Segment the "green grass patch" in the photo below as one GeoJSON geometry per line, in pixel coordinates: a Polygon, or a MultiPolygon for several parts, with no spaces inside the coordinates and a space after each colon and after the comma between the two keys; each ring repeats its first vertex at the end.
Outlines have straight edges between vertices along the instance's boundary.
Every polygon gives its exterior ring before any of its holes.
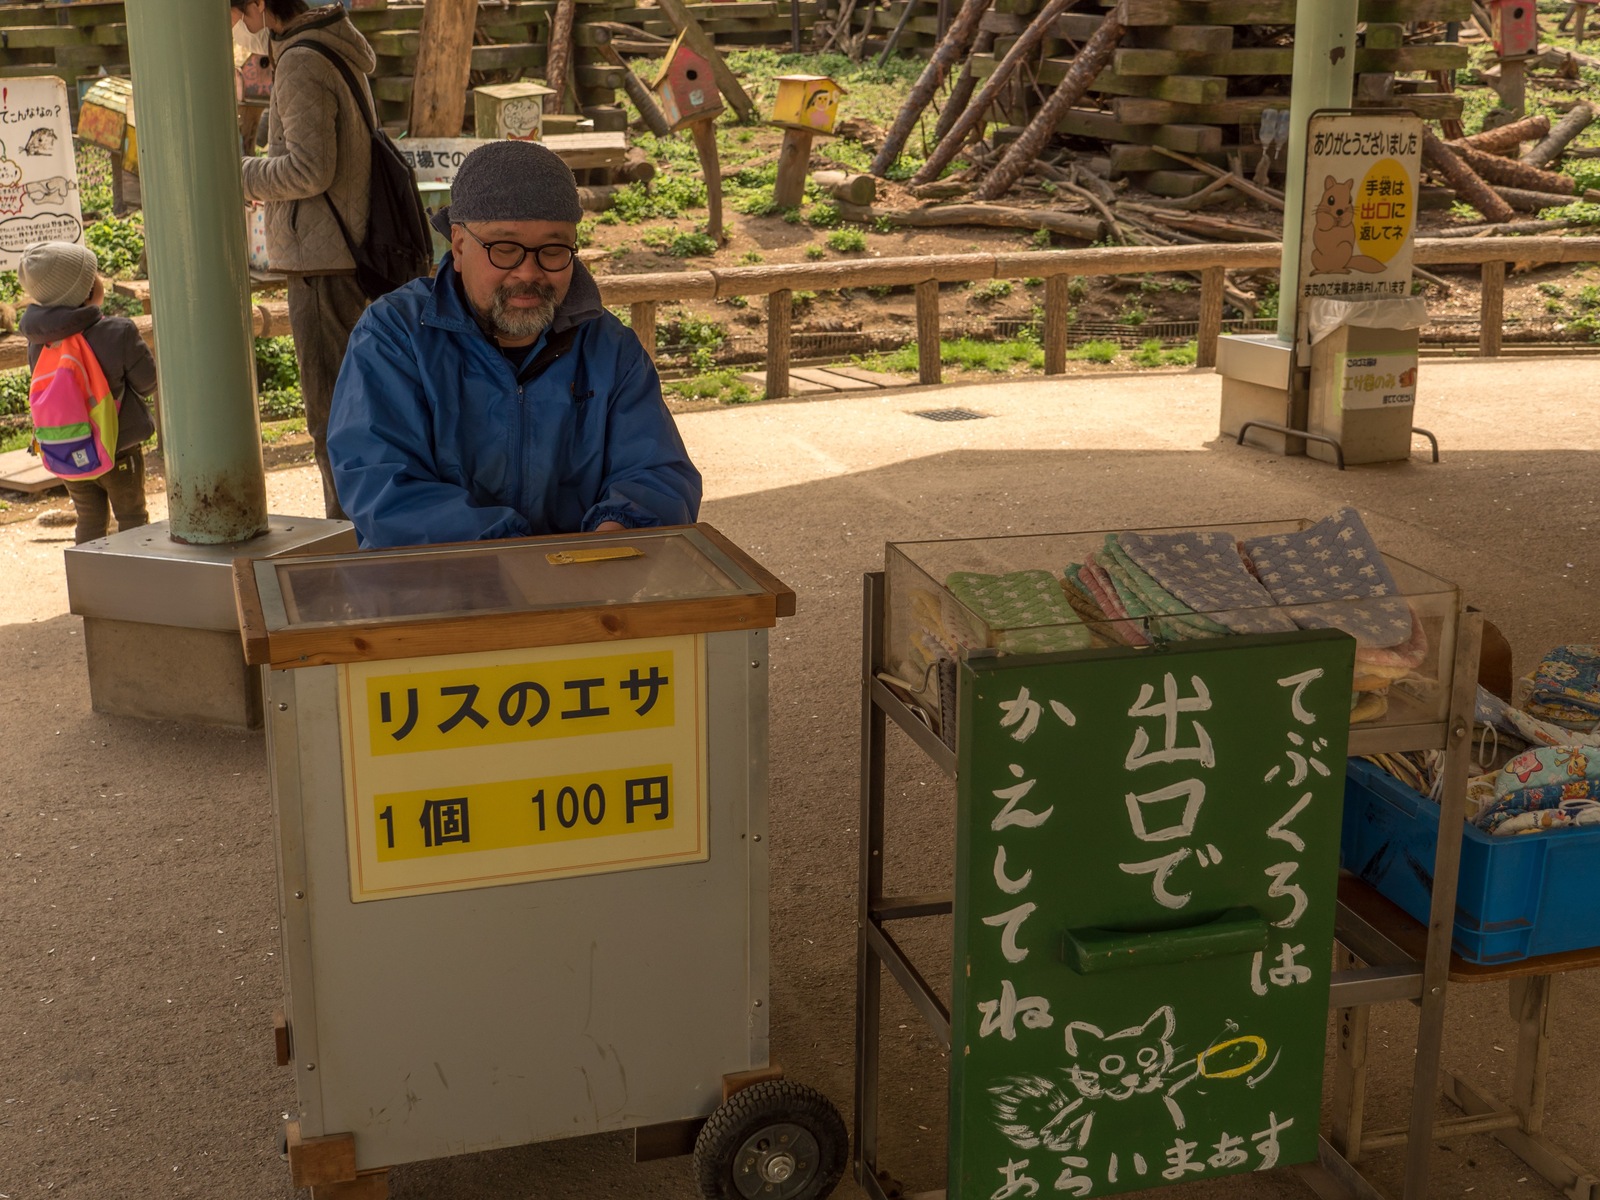
{"type": "MultiPolygon", "coordinates": [[[[941,340],[940,355],[942,365],[969,371],[996,374],[1007,374],[1020,367],[1042,369],[1044,360],[1042,347],[1035,340],[1021,337],[1008,341],[984,341],[968,338],[941,340]]],[[[918,348],[914,343],[889,352],[855,357],[854,361],[867,369],[900,374],[915,374],[919,364],[918,348]]]]}
{"type": "Polygon", "coordinates": [[[1549,220],[1559,220],[1587,226],[1600,225],[1600,204],[1588,201],[1575,201],[1563,206],[1541,210],[1539,214],[1540,219],[1549,220]]]}
{"type": "Polygon", "coordinates": [[[85,230],[85,244],[96,253],[101,273],[116,279],[135,278],[144,253],[144,216],[141,209],[122,219],[106,216],[87,226],[85,230]]]}
{"type": "Polygon", "coordinates": [[[861,230],[854,228],[838,228],[831,231],[826,239],[828,247],[840,253],[851,253],[864,252],[867,248],[866,236],[861,230]]]}
{"type": "Polygon", "coordinates": [[[674,257],[709,256],[714,254],[718,247],[716,241],[707,233],[700,231],[677,231],[662,227],[654,227],[641,233],[641,240],[646,246],[674,257]]]}
{"type": "Polygon", "coordinates": [[[991,304],[1010,296],[1013,291],[1013,285],[1010,281],[997,279],[985,282],[975,287],[972,292],[972,299],[980,303],[991,304]]]}
{"type": "Polygon", "coordinates": [[[24,367],[0,372],[0,416],[9,417],[25,417],[29,416],[28,396],[31,377],[31,371],[24,367]]]}
{"type": "Polygon", "coordinates": [[[708,372],[714,369],[715,352],[725,345],[728,333],[720,323],[703,319],[689,314],[677,314],[661,326],[658,345],[674,349],[685,355],[691,367],[699,372],[708,372]]]}
{"type": "Polygon", "coordinates": [[[273,445],[287,437],[307,431],[305,418],[289,419],[264,422],[261,428],[261,441],[267,445],[273,445]]]}
{"type": "Polygon", "coordinates": [[[1130,357],[1131,361],[1140,368],[1152,368],[1166,366],[1192,366],[1197,359],[1197,342],[1192,341],[1181,347],[1170,349],[1165,349],[1159,339],[1148,339],[1130,357]]]}
{"type": "Polygon", "coordinates": [[[1109,364],[1115,361],[1119,355],[1121,349],[1115,341],[1097,339],[1085,343],[1068,351],[1066,357],[1071,360],[1109,364]]]}
{"type": "Polygon", "coordinates": [[[705,371],[688,378],[664,383],[662,388],[667,394],[684,399],[714,399],[721,403],[730,404],[750,403],[765,398],[753,390],[750,385],[738,379],[738,372],[730,367],[705,371]]]}
{"type": "Polygon", "coordinates": [[[807,245],[804,251],[804,257],[809,260],[814,261],[823,260],[826,256],[826,251],[822,246],[815,244],[807,245]]]}

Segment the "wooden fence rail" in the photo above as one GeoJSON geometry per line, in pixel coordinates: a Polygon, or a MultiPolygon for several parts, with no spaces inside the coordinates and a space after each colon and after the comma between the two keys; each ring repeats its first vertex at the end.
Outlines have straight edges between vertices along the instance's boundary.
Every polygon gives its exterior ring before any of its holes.
{"type": "MultiPolygon", "coordinates": [[[[629,306],[635,331],[654,354],[658,303],[768,296],[767,396],[788,397],[793,291],[854,287],[908,286],[915,287],[920,383],[941,383],[938,285],[983,280],[1045,279],[1044,349],[1046,374],[1064,373],[1071,308],[1068,285],[1070,277],[1199,271],[1202,278],[1197,366],[1214,366],[1222,322],[1226,271],[1278,267],[1283,249],[1277,242],[1240,244],[1096,248],[990,254],[983,253],[804,264],[717,268],[695,271],[599,277],[602,299],[611,307],[629,306]]],[[[1414,255],[1418,266],[1480,265],[1483,282],[1480,315],[1480,354],[1496,357],[1501,351],[1504,276],[1507,263],[1600,262],[1600,237],[1418,239],[1414,255]]]]}
{"type": "MultiPolygon", "coordinates": [[[[603,302],[612,308],[629,307],[633,329],[650,353],[656,352],[658,304],[758,296],[767,297],[767,396],[788,397],[794,291],[904,285],[915,288],[920,383],[941,383],[939,285],[982,280],[1045,279],[1045,373],[1064,372],[1071,307],[1068,284],[1071,278],[1186,271],[1202,274],[1197,366],[1213,366],[1222,323],[1226,271],[1277,267],[1282,251],[1277,243],[1097,248],[989,254],[968,254],[726,268],[598,277],[603,302]]],[[[1480,354],[1496,357],[1501,351],[1504,281],[1507,263],[1600,262],[1600,237],[1523,237],[1515,238],[1419,239],[1414,256],[1418,266],[1479,265],[1483,281],[1480,315],[1480,354]]],[[[288,334],[286,307],[281,301],[254,305],[253,322],[257,336],[288,334]]],[[[19,335],[0,338],[0,370],[26,365],[26,345],[19,335]]],[[[137,318],[146,340],[153,340],[152,318],[137,318]]]]}

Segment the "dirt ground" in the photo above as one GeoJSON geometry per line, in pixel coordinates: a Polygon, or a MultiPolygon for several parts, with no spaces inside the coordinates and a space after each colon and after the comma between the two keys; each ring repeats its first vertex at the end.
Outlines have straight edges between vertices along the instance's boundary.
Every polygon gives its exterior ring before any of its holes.
{"type": "MultiPolygon", "coordinates": [[[[1157,371],[884,393],[683,414],[679,424],[708,485],[703,515],[797,589],[800,611],[772,636],[772,1003],[775,1061],[851,1109],[861,574],[882,567],[884,541],[1323,515],[1346,501],[1359,507],[1384,549],[1452,580],[1507,633],[1522,671],[1551,645],[1600,639],[1600,505],[1592,364],[1567,360],[1426,363],[1417,419],[1440,434],[1444,459],[1346,471],[1240,448],[1216,436],[1217,378],[1207,372],[1157,371]],[[914,411],[957,404],[981,410],[989,419],[941,425],[914,411]]],[[[0,837],[0,1197],[289,1197],[292,1193],[274,1134],[294,1098],[290,1073],[273,1066],[269,1014],[282,1002],[267,771],[260,734],[99,716],[89,707],[80,622],[68,612],[60,556],[71,530],[38,521],[63,501],[14,502],[0,531],[0,731],[5,738],[0,837]]],[[[691,1197],[692,1177],[682,1159],[634,1166],[626,1137],[609,1135],[467,1155],[393,1170],[395,1198],[691,1197]]],[[[912,1191],[943,1186],[944,1054],[889,988],[882,1161],[912,1191]]],[[[1600,973],[1562,976],[1555,994],[1547,1132],[1584,1162],[1600,1163],[1600,973]]],[[[890,880],[907,891],[941,888],[950,870],[951,789],[898,736],[890,751],[890,880]]],[[[1452,989],[1445,1063],[1495,1088],[1506,1082],[1515,1045],[1503,984],[1452,989]]],[[[1432,1196],[1508,1200],[1559,1195],[1490,1137],[1446,1141],[1434,1151],[1432,1196]]],[[[1405,1116],[1414,1014],[1406,1004],[1374,1009],[1369,1123],[1398,1124],[1405,1116]]],[[[1311,1196],[1291,1174],[1184,1185],[1182,1198],[1311,1196]]],[[[313,513],[320,494],[312,469],[288,464],[268,473],[273,512],[313,513]]],[[[932,979],[948,973],[949,928],[931,920],[905,937],[932,979]]],[[[1397,1188],[1401,1158],[1392,1150],[1372,1157],[1376,1181],[1397,1188]]]]}

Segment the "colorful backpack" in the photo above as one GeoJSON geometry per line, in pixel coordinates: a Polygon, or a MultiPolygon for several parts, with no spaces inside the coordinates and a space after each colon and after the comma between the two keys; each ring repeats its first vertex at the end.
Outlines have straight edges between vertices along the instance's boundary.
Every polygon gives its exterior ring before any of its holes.
{"type": "Polygon", "coordinates": [[[45,468],[60,479],[94,479],[113,468],[118,437],[118,409],[110,387],[93,352],[82,334],[75,334],[43,347],[35,366],[30,387],[29,404],[35,431],[35,442],[45,468]]]}

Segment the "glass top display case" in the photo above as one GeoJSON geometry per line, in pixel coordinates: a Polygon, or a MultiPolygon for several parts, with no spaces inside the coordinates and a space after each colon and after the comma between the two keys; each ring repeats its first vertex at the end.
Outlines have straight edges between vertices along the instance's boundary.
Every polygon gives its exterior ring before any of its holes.
{"type": "Polygon", "coordinates": [[[1351,729],[1440,724],[1449,709],[1460,599],[1457,586],[1378,549],[1351,509],[1326,519],[1164,529],[1082,532],[888,544],[886,552],[885,647],[882,680],[948,743],[954,727],[956,663],[978,655],[1074,653],[1120,647],[1159,648],[1191,640],[1331,627],[1350,633],[1358,640],[1351,706],[1351,729]]]}
{"type": "Polygon", "coordinates": [[[291,666],[455,651],[466,627],[473,629],[470,649],[575,643],[660,634],[763,627],[793,612],[794,593],[710,526],[700,525],[263,560],[240,559],[234,569],[247,662],[291,666]]]}

